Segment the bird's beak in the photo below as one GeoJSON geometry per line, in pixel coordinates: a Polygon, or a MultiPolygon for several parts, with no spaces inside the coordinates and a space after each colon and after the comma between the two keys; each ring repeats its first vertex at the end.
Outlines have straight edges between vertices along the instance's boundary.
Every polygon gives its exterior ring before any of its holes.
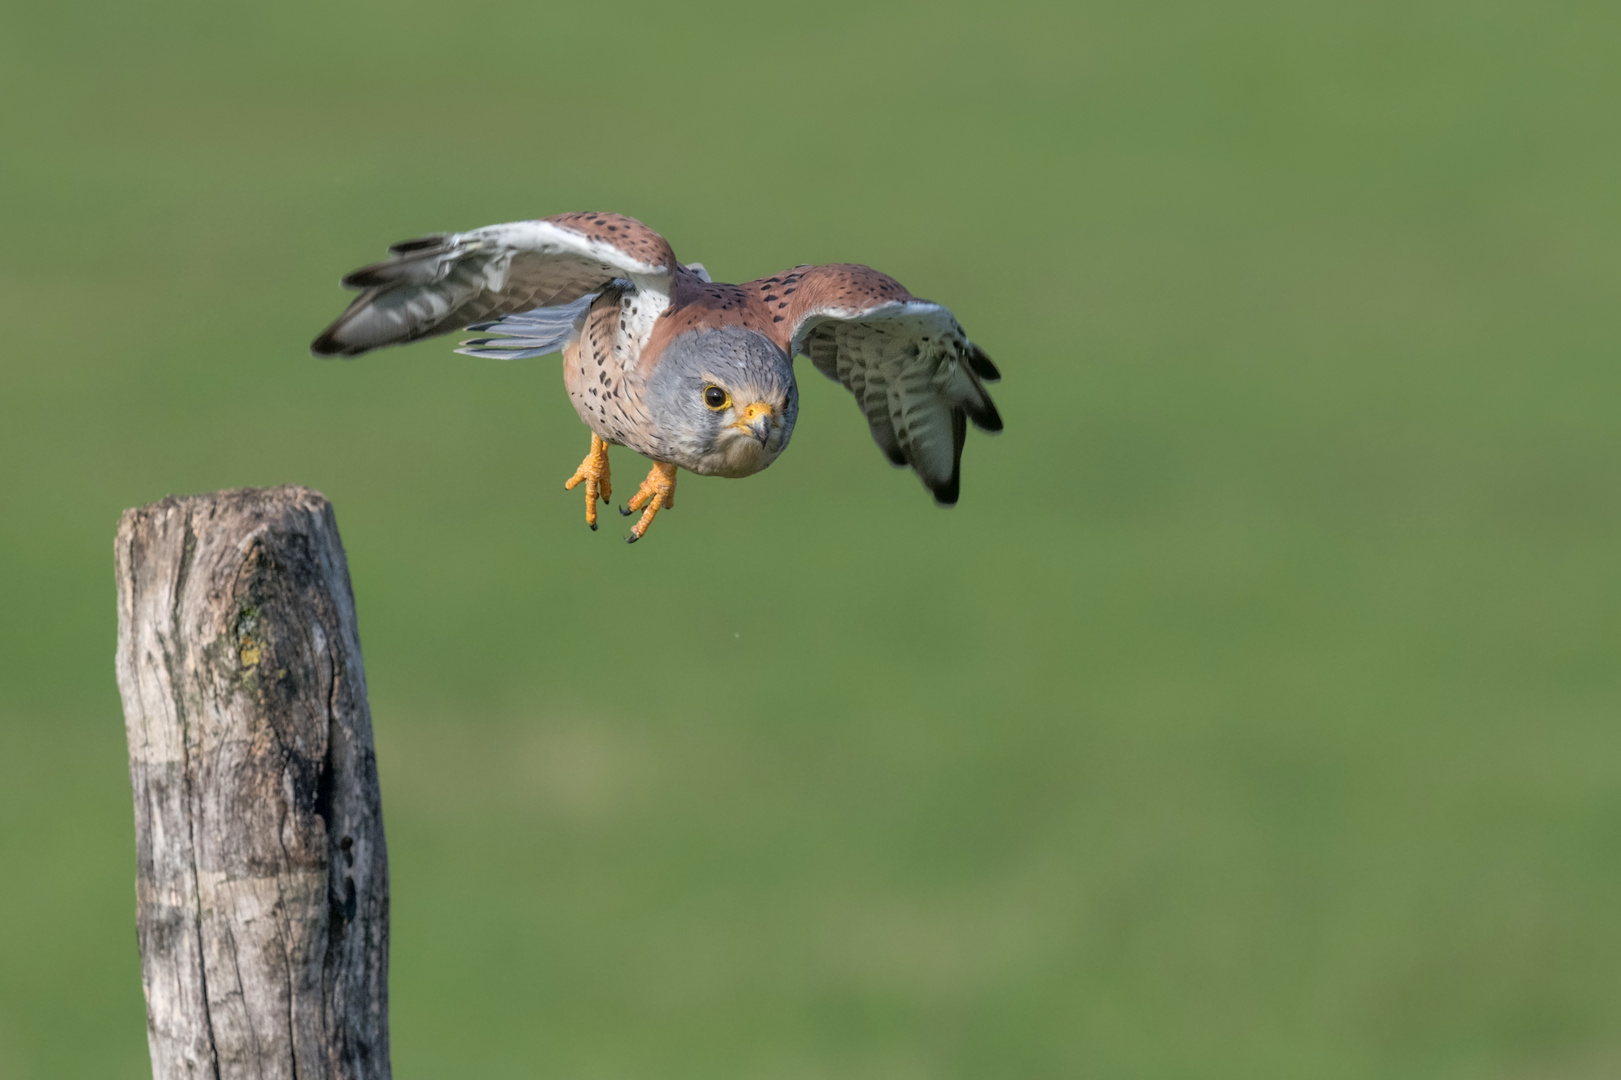
{"type": "Polygon", "coordinates": [[[774,422],[774,413],[771,406],[760,401],[747,406],[743,411],[740,418],[733,426],[750,433],[763,445],[768,441],[774,422]]]}

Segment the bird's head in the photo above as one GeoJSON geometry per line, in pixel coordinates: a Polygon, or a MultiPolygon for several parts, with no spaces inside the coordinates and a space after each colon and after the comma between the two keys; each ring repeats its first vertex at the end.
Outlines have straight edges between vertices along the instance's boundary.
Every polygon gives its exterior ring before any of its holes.
{"type": "Polygon", "coordinates": [[[648,387],[648,402],[666,438],[687,458],[676,463],[699,474],[739,477],[758,472],[777,458],[789,441],[797,414],[798,400],[790,357],[765,335],[739,327],[692,330],[673,340],[660,356],[648,387]]]}

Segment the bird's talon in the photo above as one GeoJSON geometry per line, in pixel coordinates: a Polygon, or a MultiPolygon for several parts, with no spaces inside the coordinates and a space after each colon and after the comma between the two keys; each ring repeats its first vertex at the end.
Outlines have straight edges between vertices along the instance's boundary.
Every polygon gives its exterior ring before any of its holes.
{"type": "Polygon", "coordinates": [[[655,462],[651,471],[629,503],[621,508],[622,515],[628,516],[641,509],[642,516],[632,529],[631,543],[643,536],[660,510],[671,507],[673,503],[677,466],[667,463],[655,462]]]}
{"type": "Polygon", "coordinates": [[[605,503],[609,501],[611,488],[608,454],[608,444],[593,432],[591,450],[571,478],[565,482],[565,490],[571,490],[584,481],[586,488],[586,518],[588,526],[595,532],[598,528],[596,500],[600,496],[605,503]]]}

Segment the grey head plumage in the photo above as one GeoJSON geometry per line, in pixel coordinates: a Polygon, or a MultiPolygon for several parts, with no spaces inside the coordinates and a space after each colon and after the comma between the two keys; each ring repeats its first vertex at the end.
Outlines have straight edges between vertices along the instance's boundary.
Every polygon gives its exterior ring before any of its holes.
{"type": "Polygon", "coordinates": [[[698,474],[737,477],[754,474],[772,463],[787,446],[797,417],[798,395],[790,357],[767,336],[740,326],[689,330],[672,340],[660,355],[647,387],[646,405],[659,422],[661,440],[668,444],[669,459],[698,474]]]}

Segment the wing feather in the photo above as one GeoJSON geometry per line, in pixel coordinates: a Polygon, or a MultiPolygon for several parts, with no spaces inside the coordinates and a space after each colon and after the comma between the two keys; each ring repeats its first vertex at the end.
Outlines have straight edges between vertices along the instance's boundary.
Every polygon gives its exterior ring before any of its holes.
{"type": "Polygon", "coordinates": [[[890,277],[862,265],[802,266],[745,286],[776,316],[783,347],[792,354],[805,354],[821,372],[850,389],[865,415],[875,441],[894,464],[911,466],[942,505],[956,502],[960,492],[961,456],[969,421],[986,432],[1001,431],[1003,422],[983,383],[1001,377],[987,355],[969,340],[948,308],[913,296],[890,277]]]}
{"type": "MultiPolygon", "coordinates": [[[[352,272],[343,279],[344,286],[362,291],[345,312],[315,340],[311,350],[318,355],[356,356],[372,349],[481,324],[514,314],[555,307],[570,308],[618,280],[628,281],[661,312],[668,304],[669,281],[677,263],[667,241],[638,221],[615,214],[564,214],[545,219],[489,226],[464,233],[438,234],[392,245],[393,258],[352,272]]],[[[516,336],[552,340],[557,326],[536,317],[537,334],[515,326],[516,336]]],[[[543,346],[535,345],[498,352],[510,356],[543,346]]],[[[566,320],[571,327],[578,311],[566,320]]]]}
{"type": "MultiPolygon", "coordinates": [[[[526,359],[559,351],[578,330],[591,304],[601,294],[593,292],[567,304],[516,313],[494,320],[472,324],[467,329],[480,332],[491,332],[510,336],[477,338],[462,341],[456,352],[467,355],[505,359],[526,359]]],[[[619,281],[622,288],[631,288],[629,281],[619,281]]]]}

